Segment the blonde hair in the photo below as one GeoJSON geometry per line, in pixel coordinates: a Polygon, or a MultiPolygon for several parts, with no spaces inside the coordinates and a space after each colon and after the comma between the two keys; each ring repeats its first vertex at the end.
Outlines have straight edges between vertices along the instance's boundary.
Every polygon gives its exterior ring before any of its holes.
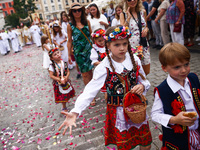
{"type": "Polygon", "coordinates": [[[188,49],[184,46],[178,43],[169,43],[165,45],[160,51],[159,55],[159,59],[160,63],[164,66],[170,65],[174,65],[178,62],[177,61],[181,62],[186,61],[190,61],[190,54],[188,49]]]}
{"type": "MultiPolygon", "coordinates": [[[[143,10],[144,8],[143,3],[142,5],[142,0],[137,0],[137,4],[135,10],[137,13],[143,10]]],[[[128,7],[127,0],[124,0],[125,6],[125,10],[127,10],[129,6],[128,7]]]]}
{"type": "Polygon", "coordinates": [[[42,50],[43,49],[44,51],[44,46],[43,46],[46,42],[47,39],[49,39],[48,36],[45,35],[41,37],[42,50]]]}

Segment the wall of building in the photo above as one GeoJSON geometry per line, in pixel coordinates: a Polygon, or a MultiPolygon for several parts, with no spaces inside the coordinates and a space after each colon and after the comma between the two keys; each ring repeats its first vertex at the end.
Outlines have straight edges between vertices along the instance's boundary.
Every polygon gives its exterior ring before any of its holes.
{"type": "Polygon", "coordinates": [[[1,2],[0,0],[0,5],[2,8],[3,14],[5,18],[6,16],[11,14],[14,13],[15,13],[15,11],[12,5],[13,5],[13,0],[2,0],[1,2]]]}

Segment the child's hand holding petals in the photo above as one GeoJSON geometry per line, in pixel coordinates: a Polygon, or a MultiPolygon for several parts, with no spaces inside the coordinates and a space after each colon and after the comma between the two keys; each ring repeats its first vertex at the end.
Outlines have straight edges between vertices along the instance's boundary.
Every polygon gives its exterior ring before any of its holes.
{"type": "Polygon", "coordinates": [[[65,79],[63,79],[65,78],[61,79],[61,84],[65,84],[65,79]]]}
{"type": "Polygon", "coordinates": [[[144,89],[144,85],[140,84],[139,84],[135,86],[131,89],[131,93],[136,93],[134,94],[142,95],[143,92],[145,88],[144,89]]]}

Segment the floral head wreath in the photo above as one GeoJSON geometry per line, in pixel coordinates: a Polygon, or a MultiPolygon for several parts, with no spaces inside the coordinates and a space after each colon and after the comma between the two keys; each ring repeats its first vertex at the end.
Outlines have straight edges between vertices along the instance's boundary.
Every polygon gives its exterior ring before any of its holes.
{"type": "Polygon", "coordinates": [[[107,36],[104,36],[104,39],[109,42],[112,41],[114,41],[118,39],[123,39],[131,37],[131,33],[128,27],[126,26],[127,27],[123,26],[121,26],[116,28],[115,27],[114,31],[107,36]]]}
{"type": "Polygon", "coordinates": [[[52,48],[49,52],[49,55],[52,55],[54,52],[59,50],[57,47],[53,49],[52,48]]]}
{"type": "Polygon", "coordinates": [[[104,37],[105,35],[105,30],[101,29],[97,31],[91,34],[91,35],[93,38],[104,37]]]}

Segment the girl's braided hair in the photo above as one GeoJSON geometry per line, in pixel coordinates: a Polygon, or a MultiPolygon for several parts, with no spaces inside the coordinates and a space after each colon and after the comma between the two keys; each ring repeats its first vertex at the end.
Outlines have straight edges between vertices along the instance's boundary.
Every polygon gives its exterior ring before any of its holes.
{"type": "MultiPolygon", "coordinates": [[[[131,46],[129,40],[128,41],[128,52],[130,56],[133,67],[133,71],[136,72],[137,70],[137,65],[134,58],[131,48],[131,46]]],[[[107,45],[109,43],[107,40],[105,46],[107,56],[110,64],[110,68],[111,67],[113,72],[115,72],[115,69],[112,63],[111,59],[109,55],[109,51],[107,45]]],[[[118,26],[113,26],[107,29],[106,33],[105,34],[106,36],[110,36],[108,35],[113,32],[115,28],[122,26],[120,25],[116,25],[118,26]]],[[[146,80],[144,76],[140,73],[139,74],[143,80],[146,80]]]]}
{"type": "MultiPolygon", "coordinates": [[[[55,63],[52,59],[52,57],[53,53],[59,50],[60,49],[55,48],[51,48],[48,54],[49,54],[49,56],[52,62],[52,65],[54,69],[55,70],[55,67],[56,69],[55,63]]],[[[54,70],[54,75],[55,77],[57,73],[55,72],[57,71],[55,71],[54,70]]]]}

